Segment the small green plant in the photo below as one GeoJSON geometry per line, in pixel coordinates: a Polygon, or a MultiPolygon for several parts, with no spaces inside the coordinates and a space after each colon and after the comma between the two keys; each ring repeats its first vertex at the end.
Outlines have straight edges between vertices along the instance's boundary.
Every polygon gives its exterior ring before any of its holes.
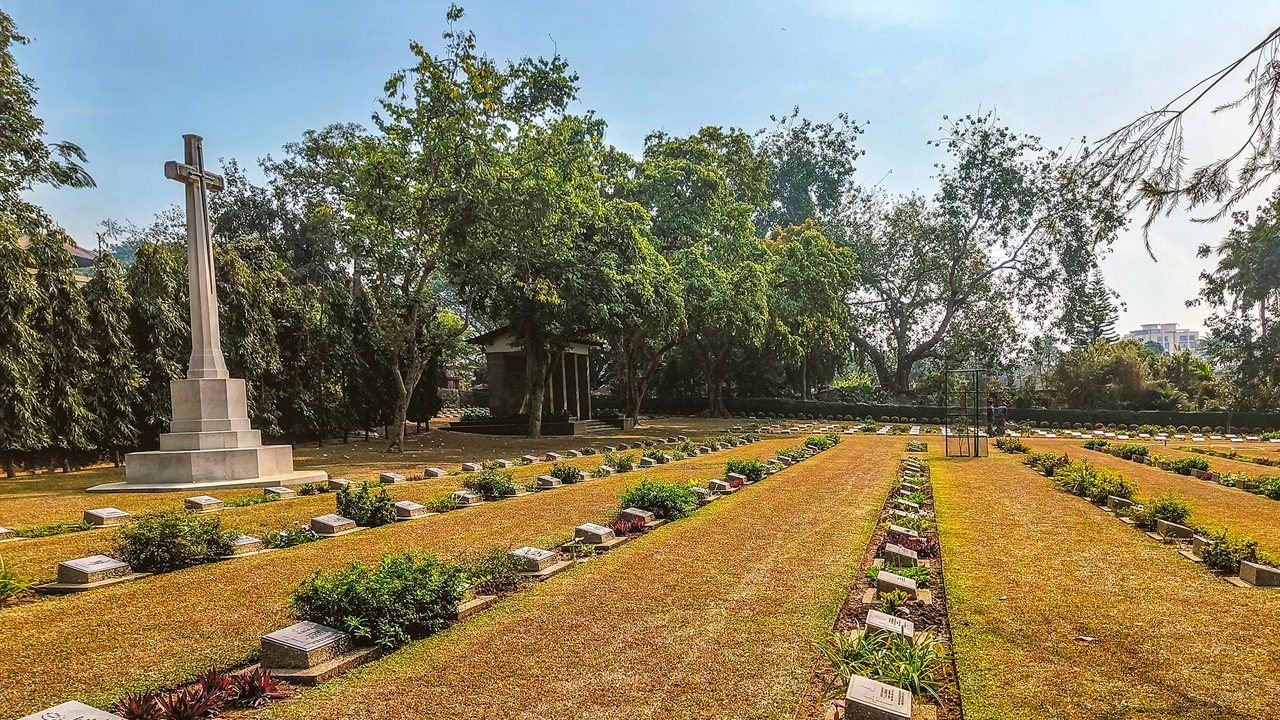
{"type": "Polygon", "coordinates": [[[464,571],[459,565],[439,561],[435,556],[414,551],[397,555],[385,555],[376,565],[357,562],[337,571],[315,574],[298,587],[291,600],[291,612],[296,619],[311,621],[347,631],[362,641],[386,648],[399,647],[415,636],[423,636],[439,631],[453,619],[459,602],[464,594],[464,571]]]}
{"type": "Polygon", "coordinates": [[[573,483],[578,481],[580,476],[580,470],[576,467],[567,463],[561,462],[556,462],[552,467],[549,474],[565,483],[573,483]]]}
{"type": "Polygon", "coordinates": [[[429,508],[431,512],[442,513],[458,509],[461,505],[461,500],[452,494],[434,496],[423,501],[423,504],[429,508]]]}
{"type": "Polygon", "coordinates": [[[1207,566],[1225,573],[1233,574],[1239,571],[1240,561],[1258,562],[1259,550],[1257,541],[1250,538],[1230,538],[1225,530],[1207,533],[1212,542],[1201,549],[1201,557],[1207,566]]]}
{"type": "Polygon", "coordinates": [[[927,498],[922,491],[913,491],[905,498],[909,501],[917,505],[923,505],[927,502],[927,498]]]}
{"type": "Polygon", "coordinates": [[[264,503],[278,501],[278,497],[274,495],[269,495],[264,493],[259,495],[250,495],[224,502],[224,507],[246,507],[264,503]]]}
{"type": "Polygon", "coordinates": [[[93,526],[89,523],[82,521],[74,523],[59,523],[18,530],[14,533],[15,537],[28,538],[28,539],[49,537],[73,532],[77,532],[91,529],[93,526]]]}
{"type": "Polygon", "coordinates": [[[1010,437],[997,437],[993,443],[997,448],[1003,452],[1013,454],[1024,454],[1030,451],[1030,447],[1018,438],[1010,437]]]}
{"type": "Polygon", "coordinates": [[[329,493],[331,490],[328,484],[323,482],[314,482],[302,485],[298,489],[298,494],[302,496],[308,496],[329,493]]]}
{"type": "Polygon", "coordinates": [[[517,494],[518,489],[515,483],[513,474],[509,470],[489,468],[464,480],[462,484],[465,489],[480,496],[488,501],[496,500],[517,494]]]}
{"type": "Polygon", "coordinates": [[[386,488],[380,485],[372,485],[368,482],[363,482],[360,486],[346,485],[337,492],[336,501],[336,513],[351,520],[361,527],[376,527],[389,524],[395,521],[395,513],[394,502],[386,488]]]}
{"type": "Polygon", "coordinates": [[[606,452],[604,456],[604,464],[614,468],[617,472],[628,472],[634,469],[637,461],[637,457],[635,453],[606,452]]]}
{"type": "Polygon", "coordinates": [[[322,539],[307,526],[295,520],[293,524],[281,530],[266,534],[263,538],[263,545],[268,548],[277,549],[293,547],[322,539]]]}
{"type": "Polygon", "coordinates": [[[506,551],[500,548],[495,548],[468,558],[463,563],[464,582],[475,590],[476,594],[495,595],[514,589],[518,585],[520,569],[516,560],[506,551]]]}
{"type": "Polygon", "coordinates": [[[118,530],[116,550],[118,557],[138,572],[164,572],[208,562],[230,554],[237,533],[223,530],[218,517],[177,510],[162,510],[138,516],[118,530]]]}
{"type": "Polygon", "coordinates": [[[735,473],[740,474],[746,477],[748,481],[757,482],[761,480],[765,477],[767,466],[761,461],[757,459],[748,460],[740,459],[730,459],[726,464],[726,474],[731,473],[735,473]]]}
{"type": "Polygon", "coordinates": [[[664,450],[654,447],[656,448],[650,448],[645,451],[643,457],[651,459],[659,463],[664,463],[670,461],[670,457],[664,450]]]}
{"type": "Polygon", "coordinates": [[[1191,513],[1190,505],[1183,499],[1170,495],[1163,495],[1145,503],[1142,509],[1133,515],[1139,526],[1148,529],[1154,529],[1158,520],[1185,525],[1191,513]]]}
{"type": "Polygon", "coordinates": [[[892,633],[873,633],[863,628],[849,634],[835,632],[815,642],[815,646],[835,671],[835,676],[826,690],[828,696],[838,695],[847,687],[851,676],[856,674],[897,687],[917,695],[928,695],[938,702],[942,676],[946,666],[947,650],[941,639],[927,631],[918,631],[911,639],[892,633]]]}
{"type": "Polygon", "coordinates": [[[5,564],[3,558],[0,558],[0,607],[6,604],[11,600],[24,594],[35,584],[33,580],[15,575],[5,564]]]}
{"type": "Polygon", "coordinates": [[[894,590],[885,593],[881,593],[879,597],[880,601],[878,608],[881,612],[888,614],[895,614],[898,609],[905,605],[909,598],[905,591],[898,590],[894,590]]]}
{"type": "Polygon", "coordinates": [[[908,567],[896,567],[887,565],[882,567],[872,566],[867,568],[868,577],[873,581],[877,579],[880,571],[882,570],[908,578],[916,581],[919,587],[927,587],[929,583],[931,574],[928,566],[924,565],[920,565],[908,567]]]}
{"type": "Polygon", "coordinates": [[[682,518],[692,513],[698,506],[698,496],[690,486],[664,482],[645,477],[638,485],[626,487],[619,500],[622,508],[634,507],[652,512],[658,519],[671,520],[682,518]]]}

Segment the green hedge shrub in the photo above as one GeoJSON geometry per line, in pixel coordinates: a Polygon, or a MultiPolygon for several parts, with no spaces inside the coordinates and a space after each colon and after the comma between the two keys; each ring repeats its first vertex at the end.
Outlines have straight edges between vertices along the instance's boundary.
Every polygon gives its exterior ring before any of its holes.
{"type": "Polygon", "coordinates": [[[488,501],[496,500],[514,495],[518,492],[513,473],[508,470],[492,468],[483,471],[464,480],[462,484],[465,489],[480,496],[488,501]]]}
{"type": "Polygon", "coordinates": [[[765,476],[767,468],[764,462],[757,459],[748,460],[738,459],[730,459],[726,464],[726,474],[731,473],[736,473],[745,476],[749,481],[756,482],[762,480],[765,476]]]}
{"type": "Polygon", "coordinates": [[[625,508],[634,507],[652,512],[658,519],[673,520],[683,518],[698,508],[698,496],[689,486],[659,481],[644,477],[638,485],[626,487],[620,498],[621,507],[625,508]]]}
{"type": "Polygon", "coordinates": [[[184,510],[162,510],[138,516],[118,530],[117,556],[138,572],[165,572],[208,562],[230,553],[238,533],[222,529],[219,517],[212,515],[200,515],[184,510]]]}
{"type": "Polygon", "coordinates": [[[355,522],[358,527],[376,527],[389,524],[395,521],[394,501],[385,487],[364,482],[359,486],[347,485],[338,490],[336,498],[336,513],[355,522]]]}

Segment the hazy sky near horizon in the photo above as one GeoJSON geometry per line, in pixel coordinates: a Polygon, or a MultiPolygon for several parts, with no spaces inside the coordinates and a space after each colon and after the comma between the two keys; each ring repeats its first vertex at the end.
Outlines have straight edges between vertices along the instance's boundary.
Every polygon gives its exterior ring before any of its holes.
{"type": "MultiPolygon", "coordinates": [[[[1280,21],[1280,0],[1230,2],[943,2],[939,0],[824,0],[708,2],[507,1],[466,3],[465,25],[475,30],[482,50],[498,59],[561,52],[581,76],[580,110],[591,108],[609,122],[609,141],[637,154],[647,133],[658,128],[679,135],[709,124],[758,129],[797,104],[804,115],[824,121],[843,111],[866,126],[859,180],[897,192],[932,191],[932,165],[945,157],[925,142],[941,136],[942,117],[995,110],[1005,124],[1056,145],[1104,135],[1152,106],[1161,105],[1265,36],[1280,21]]],[[[105,217],[143,222],[183,197],[180,186],[163,178],[163,162],[181,156],[181,133],[201,133],[209,158],[235,158],[246,166],[315,128],[336,122],[367,122],[388,75],[409,62],[409,39],[438,47],[446,2],[231,0],[202,3],[58,0],[7,0],[5,7],[33,43],[15,50],[20,66],[40,87],[37,100],[51,140],[72,140],[87,150],[96,190],[39,190],[32,196],[84,246],[94,247],[94,230],[105,217]]],[[[1150,238],[1158,263],[1148,257],[1135,221],[1103,265],[1108,279],[1126,305],[1118,329],[1125,332],[1145,322],[1175,322],[1201,328],[1205,310],[1183,307],[1198,289],[1197,244],[1219,240],[1227,224],[1196,224],[1182,214],[1158,222],[1150,238]]],[[[1245,132],[1243,114],[1226,117],[1193,116],[1187,133],[1192,162],[1210,159],[1245,132]]],[[[1244,88],[1241,75],[1227,89],[1244,88]]]]}

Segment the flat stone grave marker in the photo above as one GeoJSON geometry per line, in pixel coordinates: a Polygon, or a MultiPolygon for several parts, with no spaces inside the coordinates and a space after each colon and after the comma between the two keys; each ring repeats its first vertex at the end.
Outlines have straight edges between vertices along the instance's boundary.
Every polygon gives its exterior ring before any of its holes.
{"type": "Polygon", "coordinates": [[[887,543],[884,549],[884,556],[885,564],[900,567],[914,567],[918,565],[919,561],[918,554],[914,550],[892,543],[887,543]]]}
{"type": "Polygon", "coordinates": [[[698,447],[698,452],[701,454],[707,454],[713,452],[712,448],[706,445],[698,447]]]}
{"type": "Polygon", "coordinates": [[[126,562],[104,555],[95,555],[82,558],[60,562],[57,568],[57,580],[59,584],[72,585],[94,585],[108,581],[124,578],[133,574],[132,568],[126,562]]]}
{"type": "Polygon", "coordinates": [[[83,514],[83,521],[97,527],[108,527],[122,524],[125,518],[130,517],[130,513],[124,511],[113,507],[107,507],[87,510],[83,514]]]}
{"type": "Polygon", "coordinates": [[[448,472],[443,469],[436,467],[427,467],[424,472],[424,476],[427,478],[438,478],[447,476],[448,472]]]}
{"type": "Polygon", "coordinates": [[[658,464],[656,460],[652,458],[648,457],[644,457],[640,459],[639,464],[640,467],[652,467],[658,464]]]}
{"type": "Polygon", "coordinates": [[[620,511],[620,518],[626,520],[640,520],[647,524],[655,521],[656,517],[653,512],[634,507],[630,507],[620,511]]]}
{"type": "Polygon", "coordinates": [[[708,488],[711,492],[719,494],[730,494],[736,491],[727,481],[717,479],[713,479],[708,482],[708,488]]]}
{"type": "Polygon", "coordinates": [[[548,475],[541,475],[536,480],[536,486],[541,489],[553,488],[561,486],[561,481],[556,477],[548,475]]]}
{"type": "Polygon", "coordinates": [[[405,521],[423,517],[430,514],[430,510],[425,505],[409,500],[403,500],[395,503],[396,520],[405,521]]]}
{"type": "Polygon", "coordinates": [[[552,462],[560,460],[562,456],[558,453],[554,452],[548,452],[545,456],[545,461],[552,462]]]}
{"type": "Polygon", "coordinates": [[[921,492],[921,487],[913,483],[907,482],[900,482],[900,488],[909,492],[921,492]]]}
{"type": "Polygon", "coordinates": [[[331,478],[328,482],[328,486],[331,491],[337,492],[351,485],[352,484],[350,480],[343,478],[331,478]]]}
{"type": "Polygon", "coordinates": [[[230,555],[231,557],[248,555],[263,551],[264,547],[262,540],[259,538],[245,534],[240,534],[233,540],[230,555]]]}
{"type": "Polygon", "coordinates": [[[537,456],[531,455],[525,455],[521,456],[521,460],[527,464],[531,464],[535,463],[540,462],[541,459],[537,456]]]}
{"type": "Polygon", "coordinates": [[[786,467],[789,467],[795,464],[794,460],[788,456],[780,456],[778,459],[779,462],[786,467]]]}
{"type": "Polygon", "coordinates": [[[908,639],[912,638],[914,634],[914,623],[909,620],[875,610],[869,609],[865,624],[869,631],[883,633],[899,635],[908,639]]]}
{"type": "Polygon", "coordinates": [[[578,471],[578,482],[585,482],[591,479],[590,473],[586,471],[578,471]]]}
{"type": "Polygon", "coordinates": [[[482,470],[482,466],[478,463],[472,462],[465,462],[461,464],[461,469],[465,472],[478,472],[482,470]]]}
{"type": "Polygon", "coordinates": [[[14,535],[14,531],[8,528],[0,527],[0,541],[12,539],[14,535]]]}
{"type": "Polygon", "coordinates": [[[900,545],[911,540],[919,537],[919,533],[915,530],[894,524],[890,524],[887,533],[887,537],[888,541],[900,545]]]}
{"type": "Polygon", "coordinates": [[[312,518],[310,522],[310,529],[322,537],[332,537],[353,531],[358,528],[353,520],[332,513],[312,518]]]}
{"type": "Polygon", "coordinates": [[[882,593],[897,591],[905,592],[909,598],[913,599],[917,598],[917,584],[915,580],[881,569],[877,575],[876,582],[877,592],[882,593]]]}
{"type": "Polygon", "coordinates": [[[1117,510],[1133,506],[1135,503],[1128,499],[1112,495],[1107,497],[1106,506],[1113,510],[1117,510]]]}
{"type": "Polygon", "coordinates": [[[311,668],[336,658],[352,648],[353,640],[349,634],[321,624],[308,621],[303,621],[261,637],[260,645],[261,666],[270,669],[304,669],[311,668]]]}
{"type": "Polygon", "coordinates": [[[18,720],[124,720],[121,716],[86,705],[77,701],[69,701],[23,717],[18,720]]]}
{"type": "Polygon", "coordinates": [[[571,458],[569,459],[580,457],[581,453],[579,451],[570,449],[571,450],[567,450],[562,454],[566,458],[571,458]]]}
{"type": "Polygon", "coordinates": [[[483,498],[477,494],[466,491],[454,491],[451,496],[458,499],[462,506],[467,506],[479,504],[483,502],[483,498]]]}
{"type": "Polygon", "coordinates": [[[404,476],[396,473],[382,473],[379,477],[379,482],[382,484],[396,484],[405,482],[404,476]]]}
{"type": "Polygon", "coordinates": [[[614,445],[607,445],[603,447],[605,452],[615,452],[618,450],[618,446],[614,445]]]}
{"type": "Polygon", "coordinates": [[[597,468],[597,472],[603,475],[610,475],[617,471],[612,467],[607,465],[601,465],[597,468]]]}
{"type": "Polygon", "coordinates": [[[844,720],[909,720],[912,716],[912,694],[905,690],[858,675],[852,675],[844,701],[844,720]]]}
{"type": "Polygon", "coordinates": [[[1173,539],[1189,539],[1195,534],[1189,527],[1159,519],[1156,524],[1156,531],[1162,538],[1173,539]]]}
{"type": "Polygon", "coordinates": [[[493,466],[504,469],[512,467],[512,462],[506,459],[498,459],[493,461],[493,466]]]}
{"type": "Polygon", "coordinates": [[[184,508],[198,512],[210,512],[222,509],[224,505],[223,501],[217,498],[207,495],[201,495],[184,499],[184,508]]]}
{"type": "Polygon", "coordinates": [[[1275,587],[1280,585],[1280,568],[1273,567],[1253,562],[1240,561],[1239,578],[1246,583],[1256,586],[1275,587]]]}
{"type": "Polygon", "coordinates": [[[920,511],[920,505],[905,499],[904,497],[898,496],[893,500],[901,507],[914,511],[920,511]]]}
{"type": "Polygon", "coordinates": [[[684,442],[689,440],[688,436],[686,435],[681,434],[676,436],[679,441],[684,442]]]}
{"type": "Polygon", "coordinates": [[[558,555],[552,551],[533,547],[525,546],[509,553],[518,564],[522,573],[537,573],[547,569],[554,564],[558,555]]]}
{"type": "Polygon", "coordinates": [[[591,544],[601,544],[609,541],[615,539],[616,535],[612,529],[608,527],[593,523],[586,523],[575,527],[575,540],[577,540],[591,544]]]}
{"type": "Polygon", "coordinates": [[[747,482],[747,478],[745,475],[738,473],[727,473],[725,479],[731,483],[736,480],[745,485],[747,482]]]}
{"type": "Polygon", "coordinates": [[[698,496],[700,504],[705,504],[713,500],[715,496],[708,488],[697,486],[691,488],[694,493],[698,496]]]}
{"type": "Polygon", "coordinates": [[[297,496],[297,492],[290,488],[282,486],[264,488],[264,495],[271,496],[279,500],[291,499],[297,496]]]}

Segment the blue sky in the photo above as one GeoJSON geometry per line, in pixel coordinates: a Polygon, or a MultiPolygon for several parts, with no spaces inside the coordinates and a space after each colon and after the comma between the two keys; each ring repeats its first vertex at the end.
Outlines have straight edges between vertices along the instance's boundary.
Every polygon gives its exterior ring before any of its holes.
{"type": "MultiPolygon", "coordinates": [[[[793,2],[560,2],[530,1],[468,3],[465,23],[477,32],[482,49],[497,58],[561,52],[582,77],[581,107],[594,109],[610,123],[610,141],[634,153],[653,128],[682,134],[710,124],[757,129],[795,105],[816,120],[844,112],[868,124],[859,176],[896,192],[931,190],[931,165],[942,157],[925,142],[938,136],[942,117],[995,109],[1008,125],[1056,144],[1101,136],[1152,105],[1159,105],[1261,38],[1280,20],[1280,2],[945,2],[925,0],[797,0],[793,2]]],[[[342,121],[367,122],[386,76],[408,62],[408,40],[438,44],[446,2],[247,0],[195,3],[123,1],[7,0],[6,9],[33,43],[17,50],[20,66],[39,84],[39,109],[52,139],[72,139],[87,150],[96,190],[40,190],[33,196],[84,245],[93,246],[96,223],[107,217],[141,222],[181,198],[181,188],[163,178],[163,161],[179,157],[182,132],[203,134],[208,157],[234,157],[247,164],[298,138],[304,130],[342,121]]],[[[1182,307],[1195,292],[1202,262],[1193,256],[1196,244],[1220,238],[1223,226],[1198,225],[1181,215],[1161,222],[1151,236],[1159,264],[1148,259],[1136,231],[1124,236],[1103,268],[1127,305],[1120,330],[1148,321],[1200,325],[1204,311],[1182,307]]],[[[1242,132],[1243,120],[1200,117],[1189,134],[1192,159],[1208,157],[1242,132]]]]}

